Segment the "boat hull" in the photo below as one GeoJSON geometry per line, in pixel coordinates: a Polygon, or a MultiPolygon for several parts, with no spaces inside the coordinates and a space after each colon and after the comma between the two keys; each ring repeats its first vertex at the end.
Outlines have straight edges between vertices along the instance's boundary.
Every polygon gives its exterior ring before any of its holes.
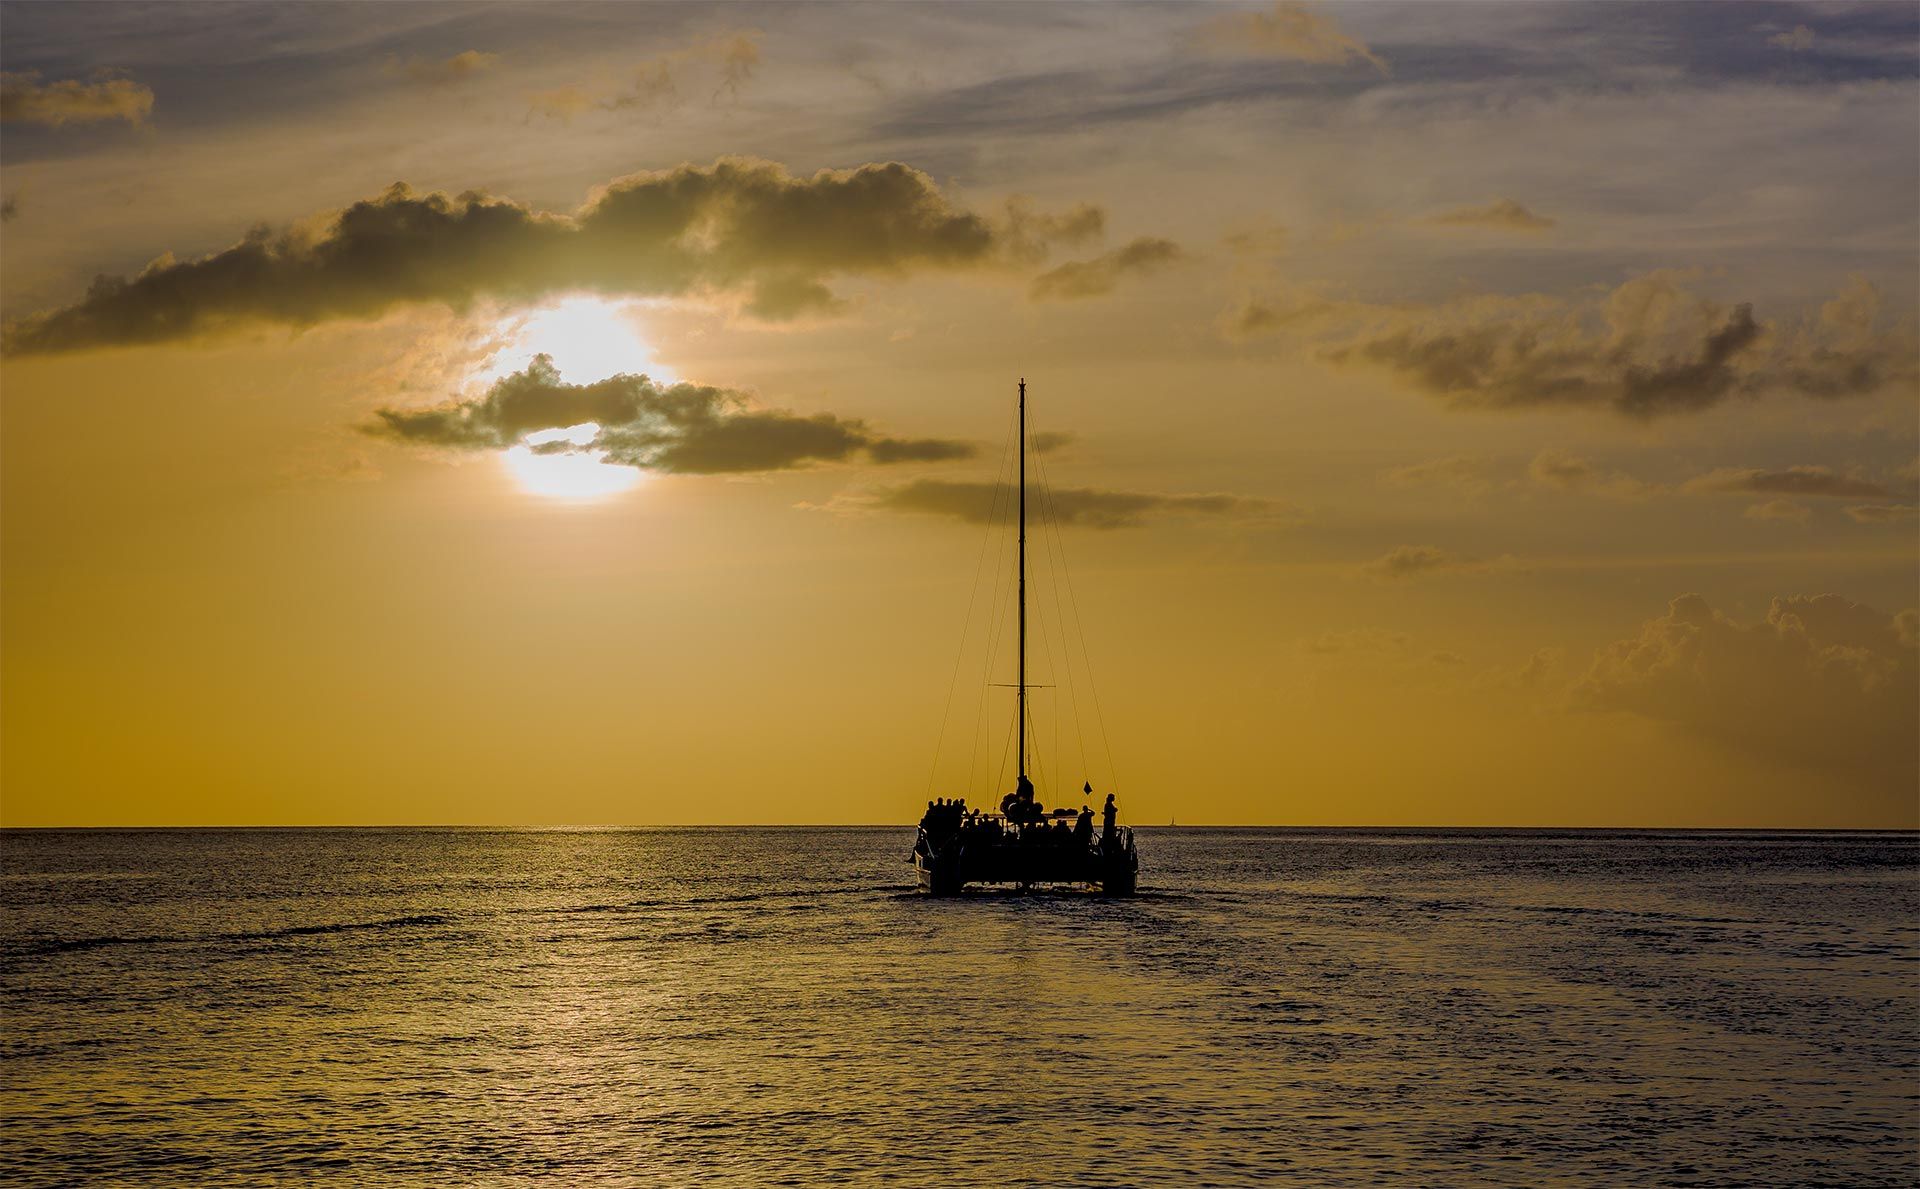
{"type": "Polygon", "coordinates": [[[1012,839],[997,845],[971,844],[956,839],[932,846],[923,833],[911,856],[920,890],[934,896],[958,896],[968,884],[1009,884],[1024,888],[1046,885],[1071,885],[1094,888],[1109,896],[1131,896],[1137,889],[1138,856],[1128,836],[1123,845],[1072,847],[1024,845],[1012,839]]]}
{"type": "Polygon", "coordinates": [[[920,889],[930,895],[941,896],[959,895],[965,883],[957,846],[945,852],[929,855],[917,847],[913,854],[913,860],[920,889]]]}

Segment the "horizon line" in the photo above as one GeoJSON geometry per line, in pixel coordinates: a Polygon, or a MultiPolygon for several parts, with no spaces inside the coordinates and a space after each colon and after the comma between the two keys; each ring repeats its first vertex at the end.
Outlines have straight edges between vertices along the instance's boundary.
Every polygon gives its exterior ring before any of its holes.
{"type": "MultiPolygon", "coordinates": [[[[628,823],[570,824],[438,823],[223,823],[19,825],[0,824],[0,832],[38,832],[202,830],[278,830],[283,831],[358,830],[370,831],[413,830],[524,832],[618,832],[622,831],[807,829],[816,830],[913,830],[914,825],[895,823],[770,822],[766,823],[628,823]]],[[[1803,825],[1577,825],[1446,824],[1150,823],[1129,825],[1135,830],[1236,830],[1513,832],[1611,832],[1920,834],[1920,823],[1901,825],[1825,826],[1803,825]]]]}

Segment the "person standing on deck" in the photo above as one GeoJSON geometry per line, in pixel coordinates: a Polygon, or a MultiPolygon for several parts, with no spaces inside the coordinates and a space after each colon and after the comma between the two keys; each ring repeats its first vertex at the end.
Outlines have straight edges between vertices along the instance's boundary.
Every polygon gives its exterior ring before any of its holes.
{"type": "Polygon", "coordinates": [[[1117,809],[1114,794],[1107,794],[1103,809],[1102,846],[1110,846],[1117,838],[1117,809]]]}

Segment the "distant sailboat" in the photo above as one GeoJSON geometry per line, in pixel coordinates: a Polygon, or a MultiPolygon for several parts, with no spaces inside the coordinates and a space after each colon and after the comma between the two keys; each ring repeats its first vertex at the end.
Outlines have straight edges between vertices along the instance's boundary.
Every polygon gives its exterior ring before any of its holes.
{"type": "Polygon", "coordinates": [[[1029,748],[1027,706],[1027,433],[1026,382],[1019,381],[1019,502],[1017,546],[1018,633],[1016,695],[1017,778],[1015,790],[1000,799],[1001,813],[962,812],[958,806],[931,806],[922,822],[911,857],[921,889],[933,895],[956,895],[969,883],[1092,885],[1108,895],[1132,895],[1137,885],[1138,856],[1132,828],[1119,826],[1113,795],[1107,796],[1098,833],[1092,829],[1091,814],[1062,809],[1044,812],[1028,773],[1029,748]],[[1066,819],[1078,817],[1070,829],[1066,819]]]}

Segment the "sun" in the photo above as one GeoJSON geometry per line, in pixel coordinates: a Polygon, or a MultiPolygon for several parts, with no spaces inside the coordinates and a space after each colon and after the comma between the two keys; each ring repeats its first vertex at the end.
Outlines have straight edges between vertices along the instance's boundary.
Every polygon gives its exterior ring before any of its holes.
{"type": "Polygon", "coordinates": [[[564,378],[573,383],[588,383],[621,373],[643,374],[669,384],[678,378],[654,358],[653,351],[641,334],[639,319],[644,304],[636,301],[613,301],[577,294],[531,310],[520,310],[498,321],[494,330],[507,342],[474,377],[488,383],[525,368],[536,355],[549,355],[564,378]]]}
{"type": "Polygon", "coordinates": [[[505,465],[519,486],[527,493],[561,500],[592,501],[630,489],[645,477],[637,468],[606,463],[604,452],[586,448],[600,432],[598,424],[586,423],[574,426],[533,432],[503,454],[505,465]],[[562,442],[576,448],[560,452],[541,452],[535,447],[556,445],[562,442]]]}
{"type": "MultiPolygon", "coordinates": [[[[590,296],[572,296],[533,310],[519,312],[501,320],[495,328],[508,342],[474,378],[489,383],[524,368],[538,355],[548,355],[564,379],[571,383],[589,383],[621,373],[643,374],[669,384],[677,378],[654,359],[651,347],[641,336],[638,319],[640,302],[613,302],[590,296]]],[[[640,469],[606,463],[604,452],[588,448],[600,426],[585,424],[533,432],[503,453],[504,465],[519,487],[528,494],[566,501],[595,501],[635,487],[646,477],[640,469]],[[569,444],[576,448],[553,453],[535,447],[569,444]]]]}

